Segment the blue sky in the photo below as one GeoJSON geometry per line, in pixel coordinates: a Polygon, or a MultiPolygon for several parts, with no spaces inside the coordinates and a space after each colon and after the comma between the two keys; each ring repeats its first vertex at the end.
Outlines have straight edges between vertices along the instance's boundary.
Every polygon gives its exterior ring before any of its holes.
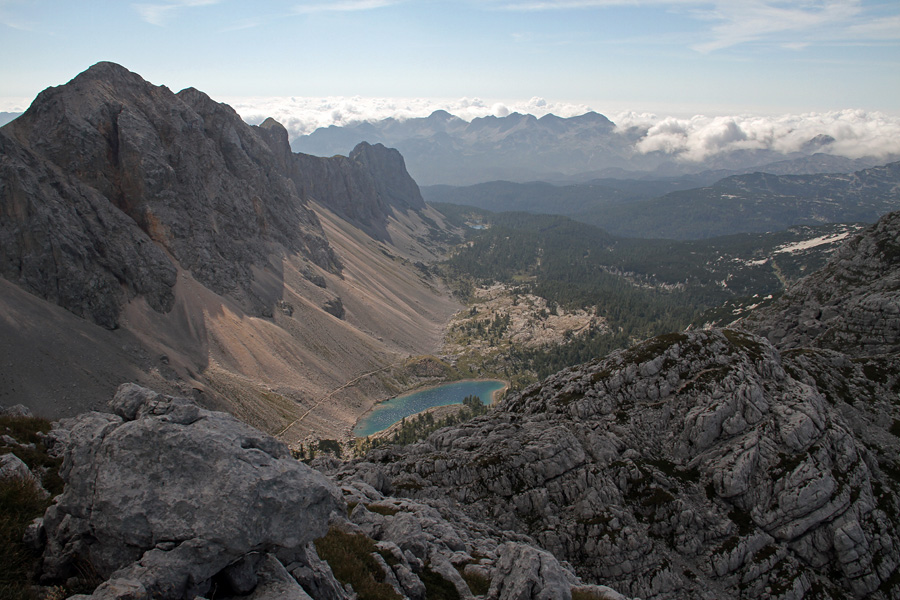
{"type": "Polygon", "coordinates": [[[34,96],[44,87],[62,84],[98,60],[112,60],[173,91],[192,85],[218,99],[251,96],[310,96],[523,99],[536,97],[587,105],[602,112],[608,108],[666,113],[776,113],[857,109],[900,115],[900,3],[896,0],[709,0],[333,0],[253,2],[233,0],[185,0],[130,2],[102,0],[0,0],[0,103],[34,96]]]}

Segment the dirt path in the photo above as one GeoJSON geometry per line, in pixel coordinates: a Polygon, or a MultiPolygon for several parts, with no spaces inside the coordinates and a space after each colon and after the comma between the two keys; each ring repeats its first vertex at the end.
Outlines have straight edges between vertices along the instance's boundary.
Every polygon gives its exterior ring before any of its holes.
{"type": "Polygon", "coordinates": [[[391,369],[404,363],[406,361],[399,361],[391,364],[360,375],[336,388],[332,390],[327,394],[321,398],[311,407],[304,413],[281,431],[274,436],[280,439],[285,433],[295,425],[303,420],[323,403],[337,393],[354,385],[364,378],[386,370],[391,369]]]}

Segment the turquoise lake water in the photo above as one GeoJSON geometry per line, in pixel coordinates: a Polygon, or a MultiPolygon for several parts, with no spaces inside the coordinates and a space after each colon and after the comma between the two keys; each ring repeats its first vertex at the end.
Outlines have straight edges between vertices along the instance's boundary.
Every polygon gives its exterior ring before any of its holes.
{"type": "Polygon", "coordinates": [[[507,384],[496,380],[468,381],[451,383],[432,388],[395,397],[378,405],[357,424],[353,431],[355,436],[362,437],[374,434],[387,428],[403,419],[432,407],[456,404],[461,404],[465,396],[474,395],[480,397],[483,403],[490,404],[494,392],[502,389],[507,384]]]}

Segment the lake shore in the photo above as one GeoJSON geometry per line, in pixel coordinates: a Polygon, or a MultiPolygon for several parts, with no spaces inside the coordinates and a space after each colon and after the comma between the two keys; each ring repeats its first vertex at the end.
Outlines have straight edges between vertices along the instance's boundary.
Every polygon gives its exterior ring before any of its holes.
{"type": "MultiPolygon", "coordinates": [[[[414,412],[408,412],[402,415],[395,421],[387,425],[381,430],[365,434],[357,433],[358,429],[380,409],[384,409],[386,404],[427,393],[444,387],[448,388],[468,384],[500,384],[499,388],[491,391],[488,406],[495,406],[509,389],[509,382],[498,379],[465,379],[428,385],[413,389],[379,402],[357,420],[353,427],[354,437],[361,438],[371,436],[383,431],[402,419],[415,416],[437,406],[452,406],[462,403],[462,396],[457,400],[445,403],[431,405],[414,412]]],[[[480,398],[484,393],[476,393],[480,398]]]]}

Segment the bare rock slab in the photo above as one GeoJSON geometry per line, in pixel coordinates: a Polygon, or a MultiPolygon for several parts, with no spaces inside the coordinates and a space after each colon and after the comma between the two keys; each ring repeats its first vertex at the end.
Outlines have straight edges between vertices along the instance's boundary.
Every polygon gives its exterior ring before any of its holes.
{"type": "Polygon", "coordinates": [[[205,593],[211,579],[250,552],[274,552],[289,559],[326,532],[332,513],[346,510],[338,489],[324,476],[293,459],[285,445],[226,414],[201,409],[186,399],[166,397],[132,384],[124,384],[110,404],[117,415],[88,413],[64,422],[61,437],[68,439],[61,473],[67,484],[64,493],[44,517],[48,543],[43,562],[43,577],[49,581],[69,577],[78,562],[88,561],[100,576],[139,582],[153,598],[186,598],[205,593]]]}

